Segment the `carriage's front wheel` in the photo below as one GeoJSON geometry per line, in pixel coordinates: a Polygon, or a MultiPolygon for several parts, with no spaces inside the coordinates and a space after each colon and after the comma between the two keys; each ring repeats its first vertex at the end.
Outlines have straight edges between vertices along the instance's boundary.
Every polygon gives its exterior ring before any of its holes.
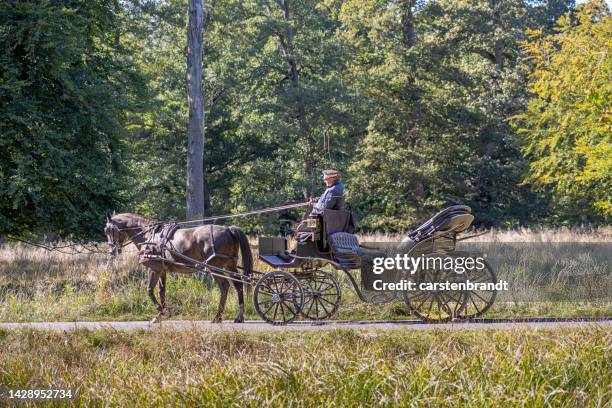
{"type": "Polygon", "coordinates": [[[337,311],[339,307],[341,298],[341,291],[338,282],[333,275],[327,272],[319,270],[316,270],[300,279],[303,283],[305,294],[305,299],[301,314],[308,319],[317,321],[327,319],[334,315],[337,311]]]}
{"type": "Polygon", "coordinates": [[[258,281],[254,290],[254,305],[257,312],[263,320],[269,323],[277,325],[282,325],[287,324],[295,320],[300,314],[304,301],[304,292],[300,283],[296,277],[286,272],[276,271],[263,275],[258,281]]]}

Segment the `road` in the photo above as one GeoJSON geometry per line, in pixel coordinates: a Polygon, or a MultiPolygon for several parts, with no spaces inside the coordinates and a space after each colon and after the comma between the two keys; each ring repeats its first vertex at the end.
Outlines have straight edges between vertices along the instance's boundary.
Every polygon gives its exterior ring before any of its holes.
{"type": "Polygon", "coordinates": [[[322,323],[298,322],[284,326],[275,326],[259,321],[248,321],[242,324],[227,322],[220,324],[213,324],[208,321],[171,320],[153,324],[147,321],[111,321],[89,322],[42,322],[20,323],[0,323],[0,328],[5,330],[28,329],[63,331],[79,329],[89,329],[140,330],[157,330],[161,329],[182,330],[239,331],[295,331],[345,329],[376,330],[431,330],[435,329],[466,330],[530,328],[545,329],[554,328],[599,327],[612,327],[612,317],[605,318],[540,318],[518,319],[478,319],[468,322],[463,322],[436,324],[427,324],[422,322],[410,320],[402,321],[331,321],[322,323]]]}

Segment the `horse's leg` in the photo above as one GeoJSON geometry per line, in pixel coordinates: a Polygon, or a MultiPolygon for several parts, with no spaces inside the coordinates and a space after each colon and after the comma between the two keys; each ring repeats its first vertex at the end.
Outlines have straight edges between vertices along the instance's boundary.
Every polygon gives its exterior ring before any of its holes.
{"type": "Polygon", "coordinates": [[[220,277],[215,276],[215,279],[221,291],[218,309],[216,314],[212,322],[215,323],[222,323],[222,317],[226,302],[229,289],[229,284],[228,280],[220,277]]]}
{"type": "Polygon", "coordinates": [[[232,282],[237,292],[238,297],[239,309],[238,313],[234,321],[234,323],[243,323],[244,321],[244,302],[243,283],[239,281],[233,280],[232,282]]]}
{"type": "Polygon", "coordinates": [[[148,269],[149,274],[148,275],[148,285],[147,290],[150,298],[154,304],[159,314],[151,321],[154,323],[159,322],[160,318],[163,308],[157,300],[155,296],[154,289],[158,282],[160,275],[160,273],[151,269],[148,269]]]}
{"type": "Polygon", "coordinates": [[[172,311],[170,307],[166,303],[166,289],[167,275],[167,271],[165,270],[160,273],[158,290],[160,298],[160,301],[162,309],[162,313],[169,317],[172,315],[172,311]]]}

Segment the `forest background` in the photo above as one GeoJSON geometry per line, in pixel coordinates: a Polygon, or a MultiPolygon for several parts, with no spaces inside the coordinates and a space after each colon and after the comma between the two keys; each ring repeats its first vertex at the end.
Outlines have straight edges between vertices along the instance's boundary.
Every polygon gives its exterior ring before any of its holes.
{"type": "MultiPolygon", "coordinates": [[[[446,205],[458,203],[473,207],[478,227],[556,226],[609,224],[612,213],[612,19],[608,5],[600,0],[582,3],[566,0],[209,0],[205,2],[203,61],[205,110],[205,214],[222,214],[300,201],[321,193],[320,169],[334,167],[340,171],[347,188],[347,205],[356,215],[362,231],[396,232],[417,224],[446,205]]],[[[138,212],[157,219],[185,219],[185,178],[188,114],[186,76],[187,0],[56,0],[28,1],[11,0],[0,2],[0,236],[42,237],[47,234],[74,239],[100,239],[105,210],[138,212]]],[[[250,233],[278,233],[283,219],[297,219],[298,211],[242,219],[239,224],[250,233]]]]}

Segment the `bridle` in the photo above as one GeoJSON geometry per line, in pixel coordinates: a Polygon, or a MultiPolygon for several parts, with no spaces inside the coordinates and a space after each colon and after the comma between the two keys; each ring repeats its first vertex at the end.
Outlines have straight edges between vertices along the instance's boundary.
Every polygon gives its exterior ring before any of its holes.
{"type": "Polygon", "coordinates": [[[127,234],[122,234],[125,229],[121,229],[112,222],[107,222],[104,231],[107,237],[111,255],[115,256],[121,253],[121,249],[129,244],[131,240],[127,234]]]}
{"type": "Polygon", "coordinates": [[[111,221],[108,221],[104,229],[104,231],[108,239],[108,244],[110,247],[110,254],[113,256],[120,254],[122,249],[123,248],[133,242],[136,237],[147,233],[154,228],[163,223],[157,222],[144,227],[139,226],[137,227],[132,227],[120,228],[111,221]],[[131,237],[124,231],[132,230],[136,229],[143,229],[139,232],[131,237]]]}

